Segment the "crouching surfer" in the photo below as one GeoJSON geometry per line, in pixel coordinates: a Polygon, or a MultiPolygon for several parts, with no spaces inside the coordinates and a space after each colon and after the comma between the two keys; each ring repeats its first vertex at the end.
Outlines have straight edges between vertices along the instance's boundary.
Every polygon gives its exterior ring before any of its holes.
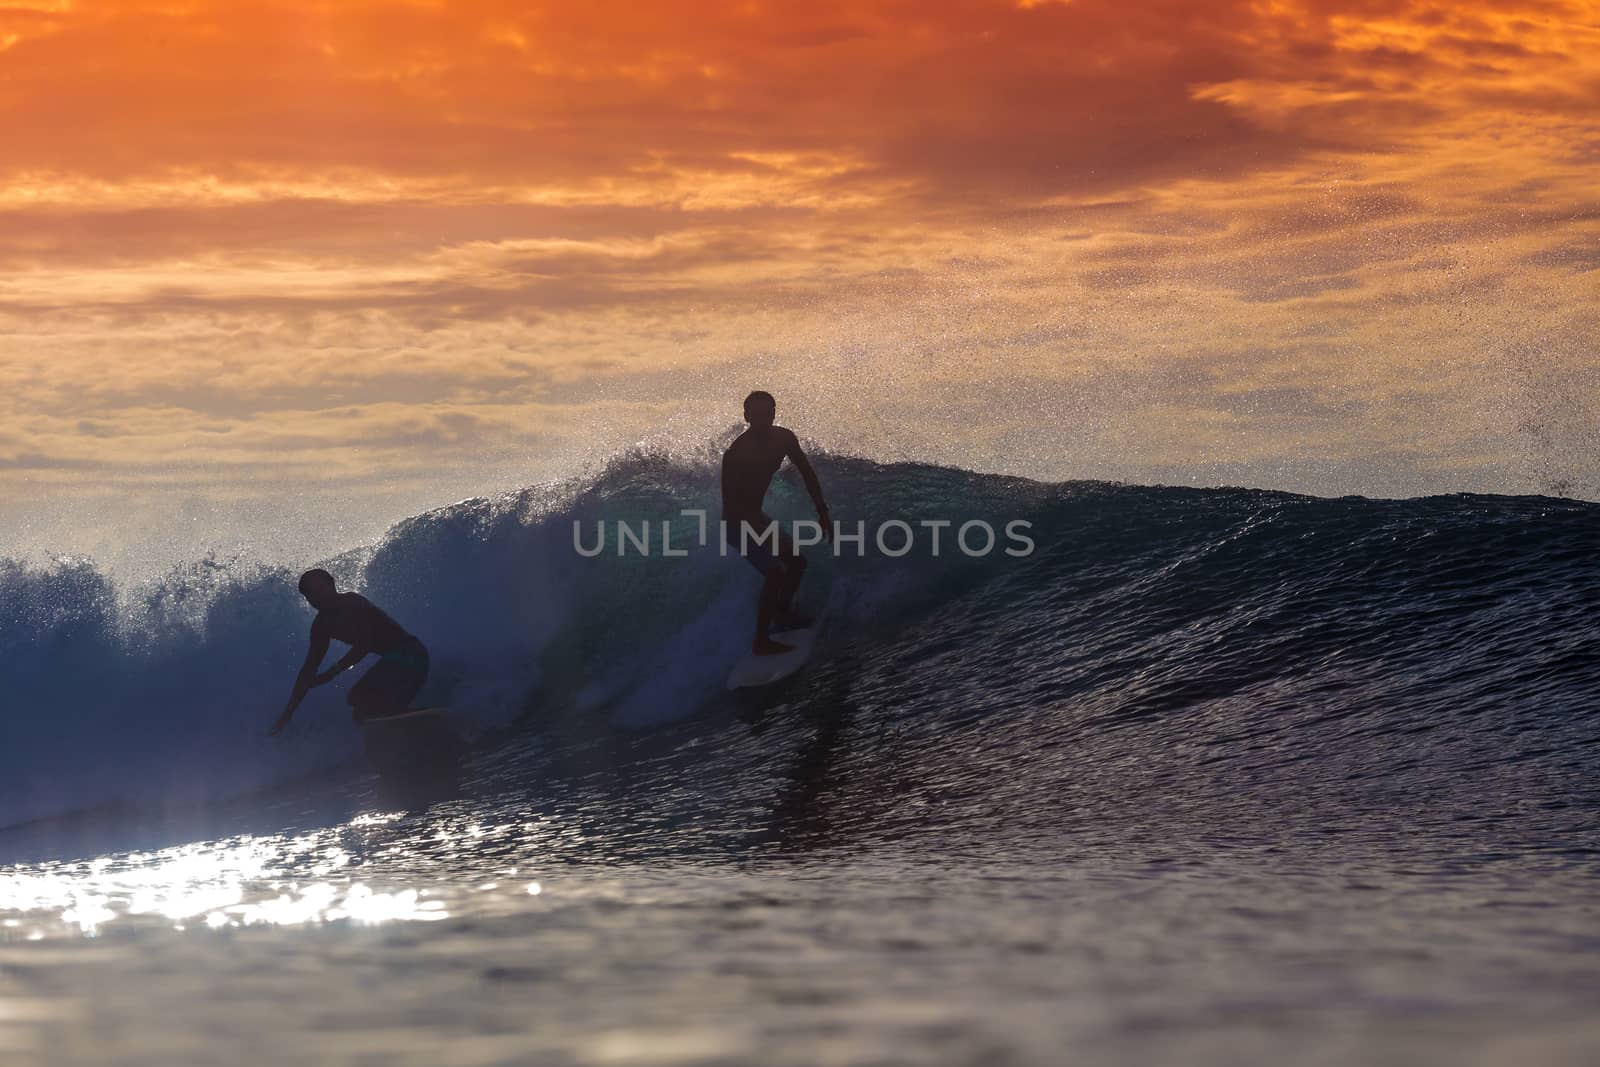
{"type": "Polygon", "coordinates": [[[284,711],[268,732],[275,735],[286,727],[309,690],[330,681],[371,654],[377,653],[379,660],[351,689],[347,698],[358,724],[403,712],[425,683],[430,665],[427,650],[420,641],[359,593],[337,591],[334,578],[324,569],[307,570],[299,579],[299,591],[317,612],[310,629],[310,647],[284,711]],[[318,673],[332,639],[350,645],[349,651],[329,669],[318,673]]]}

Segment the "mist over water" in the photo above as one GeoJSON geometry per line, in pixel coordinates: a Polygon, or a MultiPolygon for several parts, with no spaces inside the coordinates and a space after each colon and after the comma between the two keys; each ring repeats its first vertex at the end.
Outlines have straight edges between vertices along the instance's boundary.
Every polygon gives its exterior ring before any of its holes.
{"type": "MultiPolygon", "coordinates": [[[[1335,306],[1288,319],[1311,350],[1272,346],[1243,328],[1211,343],[1176,340],[1228,313],[1213,295],[1130,284],[1076,294],[1045,310],[1027,303],[1041,282],[998,264],[954,266],[789,314],[738,320],[739,344],[705,352],[688,344],[669,367],[619,362],[569,380],[533,374],[510,394],[538,404],[525,419],[464,409],[454,386],[416,411],[414,430],[393,442],[362,439],[362,406],[316,411],[327,442],[321,451],[229,460],[223,447],[245,428],[194,438],[178,459],[119,467],[13,469],[0,515],[0,552],[38,564],[63,555],[86,556],[119,580],[148,580],[207,555],[300,565],[379,539],[395,523],[454,501],[519,493],[527,485],[599,477],[614,456],[642,448],[698,463],[710,443],[727,439],[744,391],[768,387],[779,397],[779,420],[823,448],[880,462],[919,462],[1052,481],[1085,480],[1401,498],[1458,492],[1600,498],[1591,331],[1581,321],[1543,329],[1537,321],[1453,319],[1473,294],[1455,283],[1420,304],[1407,320],[1445,330],[1420,342],[1364,334],[1396,323],[1335,306]]],[[[1561,297],[1521,278],[1513,295],[1536,305],[1561,297]]],[[[281,415],[246,407],[258,431],[281,415]]]]}

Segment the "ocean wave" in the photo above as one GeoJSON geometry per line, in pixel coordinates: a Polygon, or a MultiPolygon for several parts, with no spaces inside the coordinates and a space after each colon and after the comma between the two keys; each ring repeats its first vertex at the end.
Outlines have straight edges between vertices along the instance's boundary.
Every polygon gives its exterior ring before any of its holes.
{"type": "MultiPolygon", "coordinates": [[[[1403,501],[1321,499],[1258,491],[1035,482],[937,467],[821,455],[816,460],[838,521],[905,522],[920,538],[906,555],[885,554],[870,536],[836,555],[819,549],[802,598],[829,610],[834,653],[849,650],[851,697],[908,744],[992,752],[984,773],[1001,776],[1045,747],[1073,746],[1085,755],[1035,776],[1013,774],[989,788],[1078,790],[1120,763],[1136,776],[1180,750],[1207,767],[1202,791],[1268,765],[1363,777],[1403,747],[1412,761],[1382,788],[1420,790],[1445,768],[1499,767],[1506,750],[1553,751],[1592,739],[1596,670],[1588,625],[1600,507],[1557,499],[1460,496],[1403,501]],[[1033,553],[970,556],[950,544],[954,526],[1026,522],[1033,553]],[[921,534],[949,520],[939,556],[921,534]]],[[[715,458],[631,454],[590,478],[440,508],[397,524],[379,544],[324,563],[427,642],[435,668],[420,703],[447,704],[485,730],[642,729],[691,717],[727,698],[721,681],[748,643],[759,575],[696,536],[692,509],[717,517],[715,458]],[[671,524],[681,556],[577,552],[573,536],[616,524],[671,524]]],[[[286,738],[265,738],[303,654],[310,613],[294,590],[294,569],[210,558],[138,586],[119,588],[87,560],[62,560],[46,567],[0,562],[0,690],[9,696],[0,756],[0,824],[110,803],[202,805],[359,758],[340,683],[313,692],[286,738]]],[[[772,512],[781,519],[810,517],[804,490],[788,471],[775,482],[772,512]]]]}

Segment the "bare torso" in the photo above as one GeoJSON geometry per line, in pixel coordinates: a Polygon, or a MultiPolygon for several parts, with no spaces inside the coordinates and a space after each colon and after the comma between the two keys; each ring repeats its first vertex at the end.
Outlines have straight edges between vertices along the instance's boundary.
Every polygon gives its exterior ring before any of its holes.
{"type": "Polygon", "coordinates": [[[751,427],[740,435],[725,452],[722,469],[722,501],[723,519],[729,523],[764,520],[763,502],[772,480],[786,456],[798,447],[794,433],[781,427],[751,427]]]}
{"type": "Polygon", "coordinates": [[[334,605],[318,613],[312,625],[313,639],[320,636],[340,641],[354,648],[361,648],[381,655],[412,639],[411,635],[383,611],[359,594],[353,593],[339,593],[334,605]]]}

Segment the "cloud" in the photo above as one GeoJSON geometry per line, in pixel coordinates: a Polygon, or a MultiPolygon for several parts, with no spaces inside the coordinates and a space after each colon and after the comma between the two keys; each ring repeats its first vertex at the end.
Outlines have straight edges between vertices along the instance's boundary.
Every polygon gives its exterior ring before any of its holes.
{"type": "Polygon", "coordinates": [[[337,3],[120,4],[55,11],[47,34],[19,23],[8,59],[8,166],[13,172],[62,171],[122,181],[187,167],[225,179],[272,167],[299,174],[341,168],[406,178],[594,188],[643,180],[670,189],[674,173],[722,170],[757,189],[786,178],[745,165],[753,157],[822,154],[849,161],[832,185],[866,184],[891,174],[945,200],[981,194],[1012,199],[1126,186],[1188,173],[1238,174],[1318,148],[1387,133],[1362,119],[1407,121],[1445,106],[1424,101],[1448,75],[1463,92],[1483,82],[1537,101],[1575,61],[1558,33],[1512,28],[1502,7],[1442,18],[1418,6],[1165,2],[1131,6],[1104,0],[1025,6],[982,0],[827,2],[773,10],[675,0],[642,5],[622,24],[606,8],[565,2],[537,8],[478,0],[439,6],[352,1],[337,3]],[[1313,121],[1262,121],[1310,111],[1313,121]],[[1474,74],[1486,56],[1506,66],[1474,74]]]}
{"type": "Polygon", "coordinates": [[[1524,258],[1525,262],[1534,266],[1564,269],[1577,273],[1585,273],[1600,270],[1600,235],[1586,242],[1565,243],[1554,247],[1543,249],[1524,258]]]}

